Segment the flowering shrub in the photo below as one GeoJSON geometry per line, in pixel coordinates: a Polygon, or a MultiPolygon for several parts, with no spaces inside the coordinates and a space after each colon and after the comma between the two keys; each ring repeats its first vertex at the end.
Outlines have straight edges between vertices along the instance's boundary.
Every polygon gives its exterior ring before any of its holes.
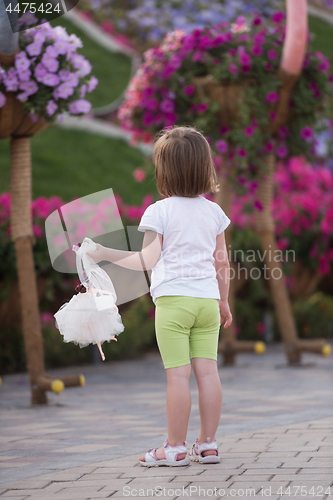
{"type": "Polygon", "coordinates": [[[240,17],[231,27],[224,23],[208,29],[197,29],[188,34],[180,29],[166,36],[161,45],[145,52],[144,60],[131,81],[127,91],[125,101],[117,114],[124,126],[135,131],[138,137],[145,131],[152,134],[164,127],[180,124],[192,124],[203,130],[210,140],[213,148],[223,159],[238,187],[244,186],[244,179],[255,179],[264,164],[263,159],[266,153],[274,152],[278,158],[285,160],[303,154],[312,161],[315,151],[315,134],[319,117],[330,116],[329,105],[333,96],[332,77],[328,58],[320,53],[313,53],[310,47],[307,52],[302,73],[296,85],[290,105],[291,117],[288,124],[280,127],[273,141],[269,129],[276,117],[276,104],[279,99],[279,89],[281,82],[276,74],[280,63],[285,30],[283,13],[277,12],[272,17],[271,22],[264,25],[262,18],[258,16],[253,17],[250,24],[240,17]],[[194,78],[208,76],[224,85],[245,86],[244,98],[240,99],[238,116],[226,127],[219,124],[217,116],[219,105],[211,98],[202,96],[194,78]]]}
{"type": "MultiPolygon", "coordinates": [[[[300,260],[311,269],[317,270],[323,275],[329,272],[331,262],[333,262],[333,172],[329,169],[324,167],[312,168],[302,157],[291,159],[287,165],[279,164],[274,176],[275,194],[272,206],[272,211],[276,226],[277,245],[282,251],[291,250],[295,251],[296,258],[300,260]]],[[[242,231],[246,228],[251,228],[255,231],[255,214],[248,210],[252,203],[259,204],[254,195],[250,193],[242,197],[235,198],[231,218],[234,225],[242,231]]]]}
{"type": "Polygon", "coordinates": [[[92,68],[90,64],[81,54],[77,53],[77,49],[83,46],[81,40],[73,34],[69,36],[63,27],[51,27],[48,22],[35,28],[28,29],[20,33],[20,50],[15,57],[15,66],[8,68],[0,68],[0,108],[6,104],[6,92],[14,92],[34,121],[39,115],[48,121],[54,120],[56,116],[66,111],[72,114],[78,115],[89,112],[92,104],[84,98],[86,93],[94,90],[98,82],[95,77],[87,77],[92,68]]]}
{"type": "Polygon", "coordinates": [[[227,0],[170,0],[166,2],[159,0],[142,0],[138,2],[110,0],[82,0],[78,6],[94,14],[94,19],[103,23],[107,20],[114,22],[118,31],[137,37],[141,40],[155,43],[163,38],[167,33],[176,29],[181,29],[188,32],[196,28],[201,29],[225,21],[229,22],[241,13],[251,13],[256,12],[264,16],[268,16],[281,4],[281,0],[253,0],[249,3],[243,0],[235,0],[231,2],[227,0]]]}

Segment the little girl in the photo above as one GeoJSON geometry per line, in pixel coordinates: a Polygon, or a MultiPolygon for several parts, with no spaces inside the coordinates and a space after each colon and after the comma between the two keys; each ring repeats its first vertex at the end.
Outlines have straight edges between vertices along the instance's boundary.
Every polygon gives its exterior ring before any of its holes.
{"type": "Polygon", "coordinates": [[[175,466],[189,465],[190,459],[204,463],[216,463],[220,461],[215,435],[219,423],[222,403],[222,391],[217,366],[217,351],[220,324],[224,323],[224,329],[231,324],[232,318],[227,300],[229,288],[229,267],[224,232],[230,221],[219,205],[206,199],[201,194],[218,191],[218,184],[210,147],[204,136],[194,129],[187,127],[176,127],[161,132],[155,142],[153,155],[158,192],[165,198],[149,206],[143,215],[138,229],[145,232],[142,252],[129,252],[106,248],[97,244],[97,251],[88,253],[95,262],[106,260],[127,268],[137,270],[152,270],[150,293],[156,306],[155,323],[157,341],[167,376],[167,396],[166,400],[168,437],[161,448],[149,450],[140,460],[141,465],[149,467],[162,465],[175,466]],[[191,366],[190,356],[198,387],[201,428],[200,433],[188,456],[186,438],[191,406],[190,386],[191,366]]]}

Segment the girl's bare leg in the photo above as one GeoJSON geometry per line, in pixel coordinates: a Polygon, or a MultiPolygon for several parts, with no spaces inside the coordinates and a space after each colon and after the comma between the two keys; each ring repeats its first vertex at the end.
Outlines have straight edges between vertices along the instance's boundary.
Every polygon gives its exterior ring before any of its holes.
{"type": "MultiPolygon", "coordinates": [[[[198,439],[199,443],[214,441],[216,432],[219,424],[222,406],[222,389],[217,367],[217,363],[215,360],[203,358],[195,358],[192,360],[193,364],[193,368],[197,382],[199,394],[199,405],[201,428],[198,439]]],[[[208,451],[203,454],[215,454],[215,451],[208,451]]]]}
{"type": "MultiPolygon", "coordinates": [[[[191,363],[180,367],[166,369],[167,381],[167,399],[166,403],[168,432],[168,440],[171,446],[183,445],[186,438],[191,406],[191,399],[189,382],[191,375],[191,363]]],[[[165,455],[163,447],[156,449],[157,458],[161,459],[165,458],[165,455]]],[[[186,453],[179,455],[178,459],[180,460],[186,457],[186,453]]],[[[144,455],[139,459],[144,461],[144,455]]]]}

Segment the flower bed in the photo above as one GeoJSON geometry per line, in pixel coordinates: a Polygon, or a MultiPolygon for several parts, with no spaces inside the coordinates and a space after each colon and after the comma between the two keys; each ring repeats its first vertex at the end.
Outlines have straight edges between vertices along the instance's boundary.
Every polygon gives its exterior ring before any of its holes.
{"type": "Polygon", "coordinates": [[[116,32],[126,36],[140,44],[144,42],[151,44],[159,43],[167,33],[176,29],[181,29],[188,32],[196,28],[200,29],[225,21],[229,22],[241,14],[248,14],[256,12],[265,17],[270,16],[273,10],[281,6],[281,0],[252,0],[250,3],[242,0],[235,0],[231,2],[227,0],[172,0],[165,2],[158,0],[142,0],[138,2],[119,0],[81,0],[78,7],[84,11],[88,12],[96,22],[105,27],[114,35],[119,36],[116,32]]]}
{"type": "Polygon", "coordinates": [[[296,85],[290,105],[290,121],[279,128],[272,141],[270,129],[274,123],[281,82],[277,75],[280,62],[285,30],[284,13],[273,14],[271,23],[266,23],[258,16],[253,17],[249,26],[243,18],[239,18],[232,26],[223,23],[210,29],[196,30],[188,34],[180,29],[168,35],[160,46],[145,52],[143,63],[131,81],[127,91],[125,101],[118,114],[121,123],[127,128],[135,131],[138,137],[147,132],[153,134],[161,128],[183,123],[195,125],[207,135],[216,153],[221,156],[237,188],[245,192],[250,188],[243,180],[253,181],[265,166],[263,159],[265,154],[274,152],[278,158],[285,160],[303,154],[311,161],[315,158],[315,131],[324,126],[324,121],[318,122],[318,118],[332,117],[333,83],[329,60],[321,52],[313,53],[309,46],[305,59],[302,73],[296,85]],[[201,91],[197,81],[207,76],[214,85],[220,85],[234,92],[233,98],[238,95],[239,107],[227,124],[221,125],[221,117],[216,118],[220,108],[216,101],[201,91]]]}
{"type": "Polygon", "coordinates": [[[48,22],[35,28],[28,29],[20,33],[20,51],[16,54],[14,67],[6,68],[0,68],[0,108],[6,105],[6,93],[15,93],[17,99],[22,102],[22,106],[30,115],[33,122],[42,117],[47,121],[54,121],[57,116],[65,112],[75,115],[81,115],[90,111],[92,105],[85,98],[86,93],[94,90],[98,82],[94,76],[88,78],[92,68],[90,63],[76,51],[83,46],[80,39],[74,35],[68,35],[65,29],[60,26],[53,28],[48,22]]]}

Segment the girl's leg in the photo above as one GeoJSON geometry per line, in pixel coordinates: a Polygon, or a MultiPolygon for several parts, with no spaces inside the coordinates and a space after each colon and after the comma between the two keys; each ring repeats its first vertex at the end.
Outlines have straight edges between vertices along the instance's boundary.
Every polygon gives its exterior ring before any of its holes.
{"type": "MultiPolygon", "coordinates": [[[[222,390],[217,367],[217,361],[205,358],[193,358],[193,368],[197,382],[199,394],[199,407],[201,426],[200,433],[198,439],[199,443],[208,442],[208,439],[215,441],[215,434],[219,424],[222,406],[222,390]]],[[[204,454],[213,454],[209,451],[204,454]]]]}
{"type": "MultiPolygon", "coordinates": [[[[167,414],[168,440],[171,446],[183,445],[186,438],[191,406],[191,399],[189,382],[191,375],[191,363],[183,366],[166,369],[167,381],[167,398],[166,402],[167,414]]],[[[156,449],[156,455],[159,460],[165,458],[164,448],[163,447],[156,449]]],[[[186,453],[179,455],[178,460],[182,460],[186,457],[186,453]]],[[[139,458],[144,461],[144,456],[139,458]]]]}
{"type": "Polygon", "coordinates": [[[171,446],[175,446],[182,445],[186,438],[189,419],[191,408],[191,398],[189,382],[191,375],[191,363],[180,367],[166,369],[167,379],[167,398],[166,402],[167,412],[168,440],[171,446]]]}

